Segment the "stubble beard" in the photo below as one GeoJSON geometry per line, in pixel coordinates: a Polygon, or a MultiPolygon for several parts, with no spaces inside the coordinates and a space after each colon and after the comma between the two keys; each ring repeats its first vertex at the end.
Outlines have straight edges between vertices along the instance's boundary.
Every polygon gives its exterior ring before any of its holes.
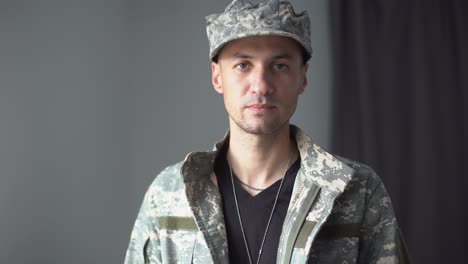
{"type": "Polygon", "coordinates": [[[259,115],[254,118],[258,118],[260,120],[248,120],[245,118],[241,118],[237,119],[231,117],[232,121],[236,124],[236,126],[246,133],[256,135],[272,135],[278,133],[284,126],[288,126],[290,117],[283,121],[279,120],[264,120],[265,117],[259,115]]]}
{"type": "Polygon", "coordinates": [[[268,135],[273,134],[278,131],[279,128],[274,126],[257,125],[253,125],[248,122],[242,120],[240,121],[235,121],[236,124],[240,129],[249,134],[262,135],[268,135]]]}
{"type": "MultiPolygon", "coordinates": [[[[257,135],[272,135],[278,133],[281,129],[285,127],[289,127],[289,121],[296,109],[297,105],[297,99],[289,110],[288,116],[283,120],[280,116],[267,116],[271,113],[261,114],[254,114],[251,117],[250,114],[240,112],[239,116],[234,115],[230,115],[230,118],[235,124],[241,130],[248,134],[257,135]]],[[[247,97],[243,103],[245,105],[255,103],[268,103],[274,105],[281,105],[273,99],[265,97],[253,97],[247,97]]],[[[226,109],[229,109],[228,105],[226,109]]]]}

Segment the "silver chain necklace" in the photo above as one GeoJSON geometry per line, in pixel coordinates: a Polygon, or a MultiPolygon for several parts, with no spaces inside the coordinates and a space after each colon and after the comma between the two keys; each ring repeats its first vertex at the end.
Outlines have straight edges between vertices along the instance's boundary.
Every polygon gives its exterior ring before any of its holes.
{"type": "MultiPolygon", "coordinates": [[[[277,193],[275,199],[269,218],[264,234],[257,259],[256,264],[259,264],[264,244],[269,228],[272,218],[274,212],[277,204],[280,192],[282,188],[283,182],[286,175],[287,170],[289,166],[292,155],[292,150],[289,156],[287,164],[284,171],[283,177],[281,180],[279,188],[277,193]]],[[[239,208],[236,192],[234,183],[234,179],[231,166],[229,160],[227,160],[230,170],[231,181],[233,190],[235,203],[238,217],[245,246],[250,264],[253,264],[248,244],[247,242],[242,220],[239,208]]]]}
{"type": "Polygon", "coordinates": [[[264,190],[266,189],[264,187],[263,189],[254,187],[246,183],[241,180],[236,176],[237,177],[235,177],[238,182],[252,190],[260,192],[264,190]]]}

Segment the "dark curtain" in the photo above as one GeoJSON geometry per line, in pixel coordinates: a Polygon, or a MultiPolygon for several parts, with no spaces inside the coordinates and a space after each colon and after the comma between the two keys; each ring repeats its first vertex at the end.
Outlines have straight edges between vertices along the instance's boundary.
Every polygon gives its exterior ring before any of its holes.
{"type": "Polygon", "coordinates": [[[468,223],[468,172],[468,143],[468,0],[355,0],[330,0],[333,64],[333,126],[332,149],[335,153],[357,160],[374,168],[383,180],[391,196],[412,260],[416,263],[468,263],[467,227],[468,223]]]}

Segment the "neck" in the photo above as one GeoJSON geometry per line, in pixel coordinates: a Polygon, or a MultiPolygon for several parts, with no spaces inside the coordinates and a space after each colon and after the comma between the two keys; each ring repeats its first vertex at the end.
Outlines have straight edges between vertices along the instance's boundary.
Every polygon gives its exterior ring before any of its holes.
{"type": "Polygon", "coordinates": [[[240,180],[252,186],[262,189],[266,188],[284,176],[287,166],[291,165],[298,155],[297,146],[291,141],[290,136],[289,125],[286,125],[275,133],[269,134],[254,134],[248,133],[237,127],[231,126],[229,143],[228,158],[234,172],[240,180]]]}

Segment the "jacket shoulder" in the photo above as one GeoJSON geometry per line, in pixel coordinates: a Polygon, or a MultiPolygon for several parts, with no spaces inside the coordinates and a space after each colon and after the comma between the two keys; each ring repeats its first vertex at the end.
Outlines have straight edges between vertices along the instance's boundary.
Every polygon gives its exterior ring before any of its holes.
{"type": "Polygon", "coordinates": [[[372,168],[361,163],[342,157],[335,157],[346,165],[353,169],[353,172],[350,180],[342,193],[337,198],[336,202],[333,208],[332,214],[328,220],[328,224],[361,223],[369,205],[369,200],[375,192],[381,193],[383,191],[386,197],[386,193],[381,180],[372,168]]]}
{"type": "Polygon", "coordinates": [[[361,187],[365,187],[369,190],[370,189],[374,189],[382,183],[381,179],[375,171],[369,166],[359,162],[344,157],[338,156],[334,156],[339,160],[351,168],[352,168],[354,172],[352,176],[351,184],[358,182],[360,183],[361,187]]]}
{"type": "Polygon", "coordinates": [[[178,190],[184,186],[181,172],[181,168],[183,164],[183,160],[179,162],[166,167],[158,174],[156,176],[153,181],[150,185],[148,189],[147,193],[152,193],[156,194],[157,193],[174,191],[178,190]]]}
{"type": "Polygon", "coordinates": [[[186,198],[185,189],[185,184],[181,173],[181,169],[183,162],[179,162],[167,167],[158,174],[152,182],[145,195],[145,200],[149,202],[154,210],[154,213],[160,216],[163,215],[177,215],[182,216],[189,215],[189,206],[186,198]]]}

